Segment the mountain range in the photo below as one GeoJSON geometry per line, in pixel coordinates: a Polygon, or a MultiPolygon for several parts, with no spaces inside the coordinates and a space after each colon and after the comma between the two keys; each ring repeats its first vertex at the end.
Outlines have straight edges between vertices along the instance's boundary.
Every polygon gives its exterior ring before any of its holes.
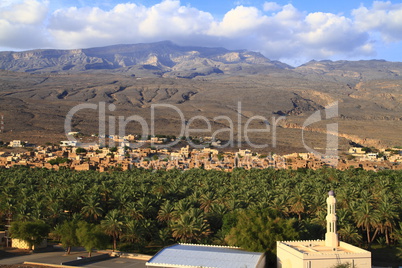
{"type": "Polygon", "coordinates": [[[19,52],[0,52],[0,68],[6,70],[39,73],[48,72],[57,73],[97,72],[107,70],[114,73],[137,74],[142,76],[163,77],[182,77],[189,78],[214,74],[248,72],[260,72],[268,69],[277,68],[287,69],[291,67],[283,63],[269,60],[259,53],[243,50],[230,51],[224,48],[190,47],[178,46],[169,41],[158,42],[159,43],[123,45],[117,45],[95,48],[64,50],[44,49],[19,52]]]}
{"type": "MultiPolygon", "coordinates": [[[[214,130],[230,126],[225,120],[213,120],[218,116],[226,116],[236,121],[240,112],[243,125],[256,114],[271,121],[282,116],[287,118],[278,122],[277,139],[273,139],[272,126],[269,134],[255,134],[254,140],[264,144],[269,137],[271,151],[300,151],[305,147],[300,138],[303,123],[315,112],[334,102],[338,102],[338,116],[334,119],[322,120],[306,129],[309,135],[304,135],[311,148],[322,148],[322,144],[314,144],[318,140],[325,142],[326,123],[339,123],[339,140],[344,149],[352,142],[368,146],[381,147],[402,145],[402,104],[402,63],[379,60],[351,61],[311,61],[295,68],[279,61],[271,61],[259,53],[245,50],[230,50],[223,48],[191,47],[179,46],[167,41],[148,44],[120,45],[96,48],[65,50],[42,49],[18,52],[0,52],[0,113],[4,118],[4,132],[0,134],[0,140],[15,138],[43,141],[64,139],[64,121],[67,113],[75,106],[81,103],[107,103],[116,105],[116,111],[109,113],[115,116],[125,116],[138,115],[149,121],[151,117],[150,108],[153,104],[172,104],[182,111],[186,119],[201,115],[213,122],[210,128],[214,130]]],[[[84,113],[76,113],[73,122],[73,129],[88,134],[98,132],[97,112],[88,110],[84,113]]],[[[171,110],[161,114],[155,119],[160,134],[177,134],[177,113],[171,110]]],[[[256,120],[249,127],[261,128],[261,123],[256,120]]],[[[139,125],[129,124],[130,131],[135,132],[139,125]]],[[[194,127],[204,128],[202,121],[196,121],[194,127]]]]}
{"type": "Polygon", "coordinates": [[[168,77],[191,78],[198,76],[219,75],[234,75],[265,74],[277,70],[283,70],[304,75],[319,76],[318,79],[329,79],[325,75],[331,78],[341,78],[357,80],[384,78],[391,79],[401,75],[402,63],[396,62],[389,62],[382,60],[354,61],[311,61],[296,68],[278,61],[271,61],[260,53],[244,50],[230,50],[222,48],[179,46],[169,41],[153,43],[116,45],[104,47],[65,50],[47,49],[41,49],[17,52],[0,52],[0,69],[22,72],[35,73],[94,73],[105,72],[136,75],[140,77],[168,77]]]}

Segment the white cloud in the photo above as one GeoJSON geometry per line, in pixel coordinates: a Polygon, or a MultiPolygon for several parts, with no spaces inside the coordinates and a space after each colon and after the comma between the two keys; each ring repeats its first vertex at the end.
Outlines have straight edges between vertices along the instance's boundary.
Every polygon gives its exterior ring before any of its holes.
{"type": "Polygon", "coordinates": [[[39,2],[34,0],[27,0],[20,2],[14,2],[8,1],[8,4],[0,8],[0,18],[7,21],[11,23],[30,24],[38,24],[42,23],[47,13],[47,1],[43,2],[39,2]]]}
{"type": "Polygon", "coordinates": [[[144,19],[139,25],[139,30],[141,35],[151,37],[160,36],[164,38],[187,35],[204,34],[208,29],[209,25],[213,20],[212,14],[201,11],[195,8],[185,6],[181,6],[179,1],[169,1],[169,0],[153,6],[146,11],[144,19]]]}
{"type": "Polygon", "coordinates": [[[43,1],[27,0],[21,1],[9,0],[4,2],[0,6],[0,43],[1,47],[6,48],[28,49],[31,48],[43,47],[47,45],[46,34],[43,23],[46,18],[48,11],[48,1],[43,1]]]}
{"type": "Polygon", "coordinates": [[[253,34],[255,30],[262,26],[266,21],[267,17],[262,15],[260,11],[254,7],[250,7],[238,6],[225,14],[222,21],[212,23],[211,27],[208,33],[213,36],[231,37],[238,36],[242,36],[250,34],[253,34]]]}
{"type": "Polygon", "coordinates": [[[355,28],[351,20],[342,16],[338,16],[333,14],[317,12],[318,13],[310,13],[305,19],[306,31],[299,34],[301,40],[308,48],[320,48],[325,49],[327,55],[322,56],[332,56],[331,54],[339,53],[344,53],[348,51],[352,51],[360,47],[365,45],[368,39],[368,35],[365,33],[355,28]]]}
{"type": "Polygon", "coordinates": [[[379,33],[386,42],[393,42],[402,40],[402,4],[393,4],[389,1],[387,2],[375,1],[370,9],[363,6],[357,9],[353,10],[352,14],[354,15],[355,21],[357,27],[364,31],[375,31],[379,33]]]}
{"type": "Polygon", "coordinates": [[[281,11],[274,15],[275,20],[282,22],[286,22],[287,25],[290,22],[299,22],[303,19],[305,15],[304,13],[297,10],[293,5],[290,4],[284,5],[281,10],[281,11]]]}
{"type": "Polygon", "coordinates": [[[0,2],[0,8],[2,8],[12,5],[14,2],[14,0],[4,0],[0,2]]]}
{"type": "Polygon", "coordinates": [[[85,47],[102,44],[130,43],[157,41],[167,39],[171,39],[190,38],[196,35],[203,35],[208,28],[213,19],[212,15],[206,12],[201,11],[191,7],[181,6],[179,1],[175,1],[167,0],[148,8],[142,5],[138,5],[130,3],[126,4],[119,4],[109,11],[105,11],[98,8],[73,8],[58,10],[52,14],[49,27],[51,33],[57,41],[59,45],[67,47],[85,47]]]}
{"type": "Polygon", "coordinates": [[[270,11],[277,11],[281,9],[282,8],[278,3],[274,2],[265,2],[263,5],[263,10],[267,12],[270,11]]]}
{"type": "Polygon", "coordinates": [[[78,48],[125,43],[151,42],[165,40],[170,40],[182,45],[222,46],[231,49],[246,49],[260,51],[269,58],[283,60],[312,59],[362,57],[373,54],[381,43],[375,36],[380,35],[386,42],[402,40],[402,4],[393,4],[389,2],[374,2],[372,7],[368,8],[362,6],[352,11],[352,18],[337,14],[317,12],[309,13],[301,11],[291,4],[281,5],[275,2],[265,2],[262,7],[247,6],[239,5],[228,11],[220,20],[211,14],[188,5],[184,5],[178,0],[164,0],[152,6],[130,3],[117,4],[108,8],[90,7],[66,7],[53,11],[49,11],[49,2],[45,0],[0,0],[0,47],[25,48],[51,47],[58,48],[78,48]]]}
{"type": "Polygon", "coordinates": [[[143,8],[134,4],[127,4],[123,5],[117,5],[114,9],[107,11],[97,8],[91,8],[87,7],[81,8],[72,7],[67,9],[61,9],[57,10],[52,14],[48,28],[49,32],[53,37],[56,46],[66,48],[80,48],[85,47],[107,45],[117,43],[122,43],[129,42],[134,36],[138,36],[135,25],[139,23],[142,19],[144,11],[143,8]],[[131,13],[135,15],[128,15],[131,13]]]}

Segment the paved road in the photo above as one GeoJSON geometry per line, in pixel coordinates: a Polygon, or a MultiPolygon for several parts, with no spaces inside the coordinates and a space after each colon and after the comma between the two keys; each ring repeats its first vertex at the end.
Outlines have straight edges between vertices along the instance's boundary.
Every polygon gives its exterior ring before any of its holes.
{"type": "Polygon", "coordinates": [[[107,260],[93,263],[85,265],[85,267],[98,268],[144,268],[146,267],[145,262],[146,264],[146,261],[126,258],[114,258],[107,260]]]}
{"type": "Polygon", "coordinates": [[[35,253],[28,255],[19,256],[1,259],[0,264],[17,264],[25,262],[42,262],[52,264],[59,264],[64,261],[66,261],[73,260],[77,258],[77,254],[76,256],[62,256],[66,253],[63,251],[61,252],[59,251],[55,252],[51,252],[35,253]]]}
{"type": "MultiPolygon", "coordinates": [[[[55,252],[47,252],[35,253],[28,255],[0,259],[0,265],[19,264],[25,262],[34,262],[50,264],[60,264],[63,262],[69,261],[76,260],[78,256],[87,256],[86,252],[73,252],[69,255],[65,255],[65,251],[57,251],[55,252]]],[[[125,258],[112,258],[107,260],[86,264],[81,266],[93,268],[145,268],[146,261],[142,260],[133,259],[125,258]]],[[[96,253],[92,255],[97,255],[96,253]]]]}

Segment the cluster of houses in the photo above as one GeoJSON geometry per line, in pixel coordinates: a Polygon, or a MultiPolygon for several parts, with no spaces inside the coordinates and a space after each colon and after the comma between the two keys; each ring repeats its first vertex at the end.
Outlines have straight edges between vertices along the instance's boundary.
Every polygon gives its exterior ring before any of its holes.
{"type": "MultiPolygon", "coordinates": [[[[86,170],[110,171],[117,170],[126,170],[136,168],[152,169],[157,170],[161,169],[165,170],[176,169],[184,170],[198,168],[209,170],[218,170],[231,171],[236,168],[253,169],[264,169],[268,168],[281,169],[298,169],[302,168],[317,169],[328,166],[344,170],[352,168],[361,168],[367,170],[376,170],[388,169],[395,170],[402,169],[402,155],[400,150],[395,148],[388,150],[383,150],[381,154],[369,152],[359,147],[351,147],[346,157],[331,159],[310,153],[296,153],[285,155],[262,155],[247,149],[236,152],[221,152],[214,148],[193,149],[188,146],[175,150],[159,147],[143,146],[139,148],[131,148],[122,143],[117,147],[108,148],[108,147],[101,148],[96,144],[82,146],[78,142],[62,141],[59,146],[41,146],[22,152],[17,153],[12,151],[0,152],[0,167],[10,168],[14,166],[25,166],[33,168],[40,168],[55,169],[66,168],[79,171],[86,170]]],[[[9,143],[9,147],[22,147],[28,143],[15,140],[9,143]]],[[[163,139],[153,137],[146,141],[152,144],[164,143],[163,139]]]]}

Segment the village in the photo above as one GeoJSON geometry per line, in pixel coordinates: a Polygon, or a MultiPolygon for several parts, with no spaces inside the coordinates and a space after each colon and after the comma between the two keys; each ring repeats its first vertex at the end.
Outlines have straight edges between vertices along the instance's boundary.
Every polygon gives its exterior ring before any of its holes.
{"type": "MultiPolygon", "coordinates": [[[[285,155],[271,154],[265,155],[253,152],[248,149],[240,149],[236,152],[222,152],[212,146],[201,148],[192,148],[188,145],[175,149],[158,146],[166,143],[167,138],[150,137],[146,140],[135,140],[135,136],[130,135],[126,137],[107,137],[120,146],[102,148],[97,144],[79,143],[75,141],[61,141],[59,145],[32,146],[25,151],[15,152],[11,150],[0,151],[0,167],[7,168],[18,166],[23,166],[31,168],[44,168],[56,170],[63,168],[80,171],[90,170],[105,171],[123,171],[136,168],[159,170],[166,170],[175,169],[184,170],[200,168],[207,170],[221,170],[229,172],[236,168],[251,169],[264,169],[268,168],[279,169],[319,169],[325,167],[330,167],[342,170],[357,168],[376,171],[383,170],[397,170],[402,169],[402,150],[398,148],[384,149],[378,152],[362,147],[351,147],[348,152],[335,159],[311,153],[294,153],[285,155]],[[143,143],[141,146],[131,147],[129,142],[143,143]]],[[[17,139],[7,143],[7,148],[22,148],[30,144],[17,139]]]]}
{"type": "MultiPolygon", "coordinates": [[[[129,147],[128,141],[134,142],[134,136],[122,138],[111,138],[120,146],[116,147],[101,147],[96,144],[82,144],[70,141],[61,141],[59,145],[53,145],[32,147],[23,152],[0,151],[0,167],[7,168],[22,166],[33,168],[44,168],[56,170],[64,168],[80,171],[86,170],[109,171],[123,171],[136,168],[159,170],[167,170],[174,169],[185,170],[197,168],[208,170],[221,170],[229,172],[236,168],[251,169],[264,169],[268,168],[279,169],[319,169],[325,167],[330,167],[342,170],[357,168],[376,171],[385,169],[394,170],[402,169],[402,151],[397,148],[385,149],[380,152],[373,152],[362,147],[351,147],[347,154],[343,154],[339,158],[333,159],[310,153],[295,153],[284,155],[270,154],[266,155],[255,153],[248,149],[240,149],[236,152],[221,152],[215,148],[192,148],[188,145],[177,149],[173,149],[159,146],[166,142],[166,138],[152,137],[147,140],[137,140],[145,146],[136,148],[129,147]]],[[[22,148],[29,143],[18,140],[14,140],[8,143],[8,148],[22,148]]]]}

